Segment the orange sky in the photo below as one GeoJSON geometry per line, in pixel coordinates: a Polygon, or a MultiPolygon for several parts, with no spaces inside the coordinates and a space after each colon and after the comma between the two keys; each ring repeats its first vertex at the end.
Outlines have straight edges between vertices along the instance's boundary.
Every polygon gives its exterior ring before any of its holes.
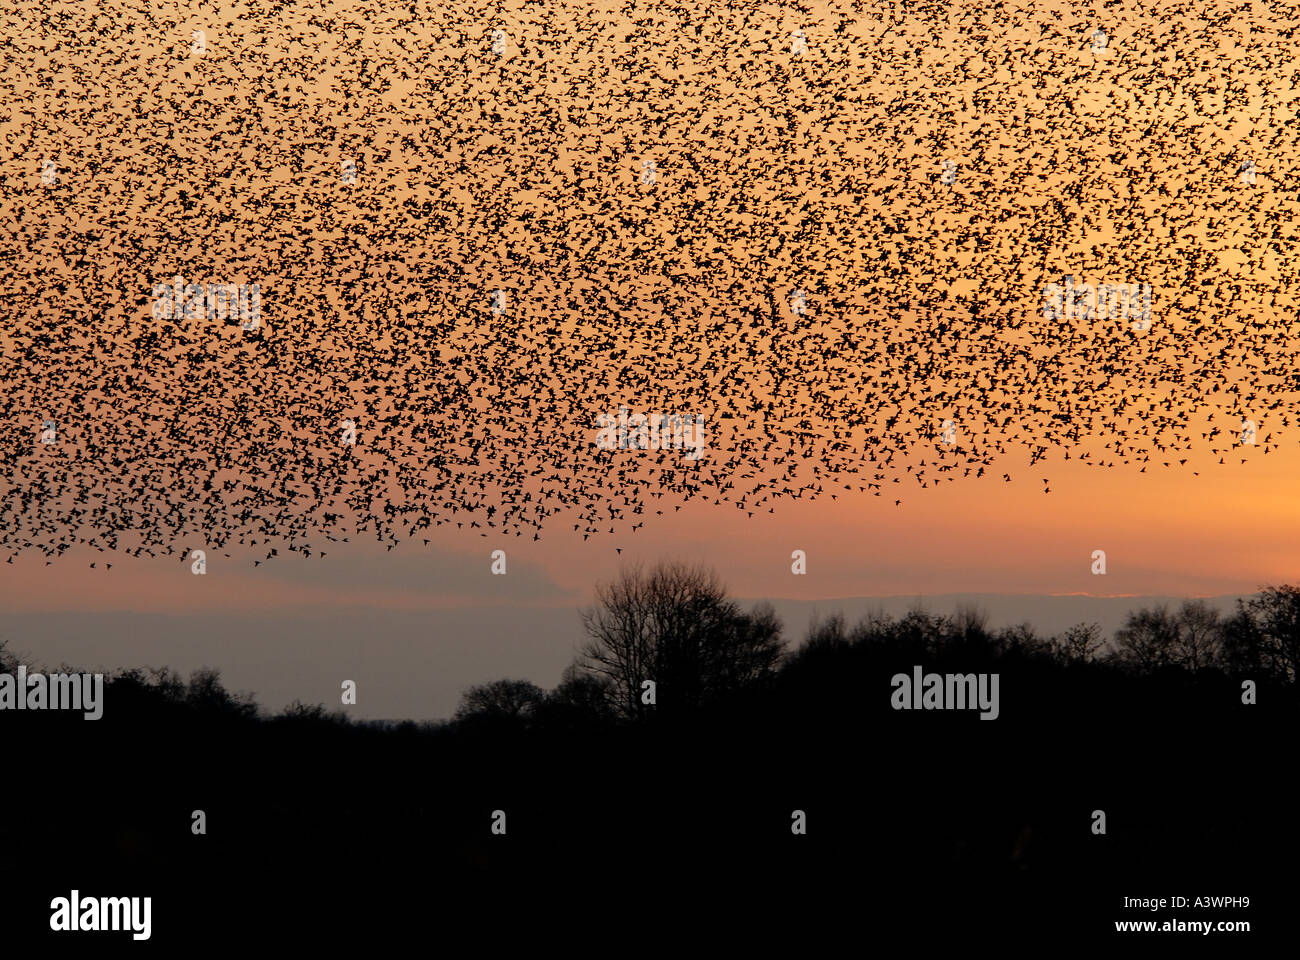
{"type": "MultiPolygon", "coordinates": [[[[1088,280],[1149,280],[1162,307],[1152,357],[1213,353],[1242,319],[1269,318],[1287,331],[1295,315],[1293,235],[1266,238],[1263,223],[1294,223],[1288,144],[1264,148],[1274,131],[1295,127],[1296,93],[1276,74],[1277,36],[1296,13],[1263,8],[1207,27],[1223,3],[1197,6],[1197,20],[1171,14],[1171,5],[1007,4],[1003,20],[960,4],[886,24],[871,6],[746,4],[747,21],[650,5],[560,3],[542,25],[537,4],[420,6],[419,21],[399,26],[382,4],[330,3],[245,17],[250,5],[152,5],[135,32],[114,5],[72,5],[62,34],[38,22],[47,7],[24,3],[0,20],[22,53],[0,68],[1,252],[16,316],[0,335],[0,357],[13,377],[34,330],[67,329],[103,308],[81,336],[125,343],[148,321],[147,290],[180,269],[191,281],[260,282],[267,333],[337,362],[332,397],[357,396],[362,384],[347,382],[350,337],[392,347],[381,323],[438,317],[444,359],[480,348],[527,368],[531,339],[477,320],[486,290],[507,287],[521,315],[558,325],[546,348],[583,372],[582,416],[618,406],[715,413],[717,400],[698,368],[739,348],[700,332],[803,285],[819,336],[875,327],[904,342],[935,316],[905,305],[927,298],[989,303],[1026,326],[999,336],[1039,362],[1062,348],[1037,317],[1040,284],[1068,273],[1088,280]],[[363,273],[403,294],[385,317],[372,300],[351,313],[336,301],[334,283],[363,273]],[[881,101],[899,90],[916,91],[908,136],[885,144],[881,101]],[[666,277],[634,250],[683,249],[701,266],[666,277]],[[1023,246],[1030,225],[1065,217],[1046,257],[1023,246]],[[620,358],[586,352],[591,330],[628,331],[620,358]],[[1125,226],[1106,217],[1140,177],[1139,222],[1125,226]],[[796,25],[808,35],[808,63],[777,69],[796,25]],[[963,171],[950,196],[937,196],[933,180],[943,158],[963,171]],[[351,334],[323,333],[325,302],[355,325],[351,334]],[[1234,173],[1239,156],[1256,159],[1259,180],[1247,191],[1234,173]],[[344,156],[358,159],[359,183],[341,187],[336,168],[344,156]],[[964,66],[974,46],[994,45],[997,66],[964,66]],[[1108,30],[1108,52],[1099,58],[1085,46],[1093,24],[1108,30]],[[659,371],[639,387],[619,381],[626,364],[659,371]],[[404,204],[430,198],[437,214],[409,222],[404,204]],[[357,89],[363,57],[389,82],[357,89]],[[1172,79],[1145,86],[1133,82],[1133,62],[1172,79]],[[202,63],[187,55],[193,29],[208,31],[202,63]],[[41,159],[57,160],[58,190],[41,185],[41,159]],[[509,37],[503,63],[486,52],[496,28],[509,37]],[[810,203],[821,226],[809,237],[797,233],[810,203]],[[637,179],[647,157],[657,164],[652,189],[637,179]],[[906,221],[909,236],[881,234],[885,220],[906,221]],[[1201,263],[1195,290],[1183,283],[1191,256],[1201,263]],[[1169,232],[1156,226],[1162,213],[1192,226],[1169,232]],[[641,39],[627,39],[645,17],[656,22],[641,39]],[[258,132],[238,132],[251,110],[258,132]],[[324,214],[305,196],[330,197],[324,214]],[[504,227],[484,226],[504,206],[504,227]]],[[[212,558],[202,579],[175,558],[145,561],[75,548],[51,566],[35,551],[3,566],[0,599],[9,609],[220,609],[332,604],[571,603],[623,559],[674,554],[713,562],[737,594],[806,598],[948,592],[1229,594],[1296,577],[1296,439],[1272,413],[1249,411],[1275,440],[1221,466],[1206,444],[1184,467],[1084,467],[1056,452],[1028,466],[1032,427],[982,477],[921,489],[908,475],[876,497],[826,484],[822,498],[776,501],[751,518],[733,503],[650,504],[643,529],[583,538],[559,515],[538,541],[439,530],[389,552],[359,538],[323,560],[286,555],[253,570],[253,552],[212,558]],[[516,594],[488,576],[488,551],[502,545],[538,589],[516,594]],[[808,550],[809,575],[790,575],[790,552],[808,550]],[[1108,551],[1107,576],[1088,573],[1094,548],[1108,551]]],[[[102,385],[68,380],[76,358],[56,352],[10,381],[5,442],[24,445],[46,409],[61,412],[69,445],[102,385]]],[[[218,332],[217,391],[186,396],[183,409],[197,418],[233,409],[253,382],[287,404],[296,387],[252,366],[226,366],[239,345],[218,332]]],[[[854,385],[886,371],[811,355],[810,366],[845,404],[843,429],[863,436],[854,385]]],[[[158,362],[135,371],[168,410],[195,376],[158,362]]],[[[760,361],[745,373],[762,396],[771,371],[760,361]]],[[[928,409],[904,428],[923,431],[948,412],[928,409]]],[[[945,372],[963,376],[958,337],[945,372]]],[[[1226,397],[1218,423],[1242,414],[1226,397]]]]}
{"type": "Polygon", "coordinates": [[[692,503],[670,517],[652,519],[634,534],[604,535],[585,541],[559,524],[539,542],[441,529],[432,545],[404,544],[390,552],[363,541],[324,558],[287,555],[252,569],[253,551],[210,557],[208,575],[197,578],[176,558],[147,561],[78,550],[47,567],[38,553],[19,557],[0,583],[6,609],[255,610],[302,606],[376,604],[415,609],[459,603],[565,603],[585,601],[594,580],[609,576],[621,561],[671,554],[714,563],[736,595],[808,598],[965,592],[1211,595],[1249,592],[1264,583],[1296,582],[1300,566],[1294,531],[1300,528],[1300,507],[1288,491],[1300,459],[1290,447],[1230,468],[1213,464],[1194,477],[1192,469],[1087,468],[1050,462],[1012,469],[1011,484],[997,477],[921,491],[896,484],[891,499],[857,494],[777,505],[776,512],[751,518],[733,506],[692,503]],[[510,572],[504,579],[490,575],[490,552],[506,549],[510,572]],[[808,575],[792,575],[790,555],[795,548],[808,553],[808,575]],[[1107,552],[1107,575],[1090,574],[1094,549],[1107,552]],[[358,578],[357,557],[363,557],[366,576],[358,578]],[[516,578],[528,581],[528,590],[515,589],[516,578]],[[1050,493],[1044,495],[1042,477],[1050,477],[1050,493]]]}

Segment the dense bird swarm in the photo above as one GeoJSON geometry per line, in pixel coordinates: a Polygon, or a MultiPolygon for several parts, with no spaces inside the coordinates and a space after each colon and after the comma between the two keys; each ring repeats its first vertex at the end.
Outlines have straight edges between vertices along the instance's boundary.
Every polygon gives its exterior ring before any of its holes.
{"type": "Polygon", "coordinates": [[[697,498],[755,513],[784,499],[866,489],[888,502],[943,481],[1005,482],[1004,453],[1065,454],[1103,467],[1184,463],[1192,450],[1237,459],[1242,419],[1255,421],[1262,455],[1295,417],[1297,69],[1294,7],[1222,2],[1075,4],[518,3],[223,2],[183,19],[175,6],[110,2],[20,6],[0,14],[0,268],[3,272],[0,528],[7,549],[61,553],[76,542],[148,555],[242,542],[312,552],[361,531],[391,545],[449,522],[534,539],[551,519],[596,536],[697,498]],[[706,454],[598,448],[597,416],[620,408],[705,418],[706,454]],[[259,283],[262,323],[153,316],[153,287],[180,275],[186,283],[259,283]],[[1049,319],[1041,291],[1069,275],[1077,283],[1151,283],[1150,329],[1121,317],[1049,319]],[[343,420],[356,422],[356,445],[342,443],[343,420]],[[57,442],[40,441],[45,420],[57,424],[57,442]]]}

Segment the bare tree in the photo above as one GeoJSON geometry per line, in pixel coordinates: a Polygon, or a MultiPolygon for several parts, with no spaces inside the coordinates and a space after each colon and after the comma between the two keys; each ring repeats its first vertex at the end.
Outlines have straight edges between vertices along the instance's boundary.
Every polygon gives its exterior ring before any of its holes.
{"type": "Polygon", "coordinates": [[[519,722],[529,720],[547,695],[542,689],[529,681],[503,679],[469,688],[462,696],[462,701],[455,714],[455,719],[461,722],[472,721],[519,722]]]}
{"type": "Polygon", "coordinates": [[[1220,614],[1201,600],[1184,602],[1178,613],[1179,640],[1177,654],[1179,662],[1187,669],[1197,670],[1215,666],[1220,662],[1223,636],[1220,614]]]}
{"type": "Polygon", "coordinates": [[[963,638],[973,636],[984,640],[989,634],[989,615],[987,610],[976,603],[970,602],[963,602],[956,605],[953,615],[950,619],[951,625],[950,629],[958,636],[963,638]]]}
{"type": "Polygon", "coordinates": [[[1201,601],[1185,601],[1176,613],[1172,613],[1164,606],[1131,612],[1124,625],[1115,635],[1118,656],[1146,670],[1168,666],[1179,666],[1192,671],[1207,668],[1219,663],[1223,640],[1223,627],[1218,613],[1201,601]]]}
{"type": "Polygon", "coordinates": [[[645,573],[639,566],[596,588],[596,605],[580,614],[589,641],[580,649],[576,668],[606,681],[611,708],[623,719],[644,718],[652,710],[669,713],[696,708],[771,675],[782,655],[781,626],[769,604],[746,614],[729,598],[715,573],[707,568],[664,561],[645,573]],[[645,680],[655,683],[655,706],[644,702],[645,680]]]}
{"type": "Polygon", "coordinates": [[[226,714],[248,719],[257,718],[258,708],[250,692],[232,693],[225,688],[220,679],[220,672],[216,669],[204,667],[192,672],[185,694],[185,701],[194,709],[214,714],[226,714]]]}
{"type": "Polygon", "coordinates": [[[1129,613],[1124,624],[1117,632],[1115,638],[1118,657],[1144,670],[1154,670],[1174,663],[1178,636],[1178,626],[1175,618],[1164,605],[1154,608],[1145,608],[1129,613]]]}
{"type": "Polygon", "coordinates": [[[1069,628],[1061,635],[1052,639],[1051,648],[1058,658],[1067,663],[1086,663],[1092,661],[1105,645],[1105,641],[1101,636],[1101,629],[1099,623],[1078,623],[1069,628]]]}
{"type": "Polygon", "coordinates": [[[836,613],[823,620],[814,615],[810,621],[807,636],[802,646],[792,653],[786,662],[791,664],[805,662],[810,659],[836,655],[848,648],[851,642],[847,625],[842,613],[836,613]]]}
{"type": "Polygon", "coordinates": [[[1285,586],[1264,588],[1258,595],[1247,600],[1238,600],[1238,611],[1224,623],[1224,657],[1228,666],[1239,673],[1256,673],[1284,682],[1294,683],[1300,671],[1300,587],[1285,586]]]}
{"type": "Polygon", "coordinates": [[[573,663],[565,669],[559,684],[547,696],[544,703],[537,708],[536,716],[540,723],[553,729],[566,729],[570,731],[603,727],[613,719],[610,707],[609,683],[602,677],[580,671],[573,663]]]}

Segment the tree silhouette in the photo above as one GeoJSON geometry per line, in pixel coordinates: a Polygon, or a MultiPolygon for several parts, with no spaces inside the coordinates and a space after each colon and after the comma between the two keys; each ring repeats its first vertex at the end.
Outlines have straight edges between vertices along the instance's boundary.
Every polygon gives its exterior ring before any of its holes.
{"type": "Polygon", "coordinates": [[[505,679],[471,687],[463,694],[462,701],[455,714],[457,722],[522,724],[532,719],[533,715],[546,698],[546,694],[541,688],[529,681],[505,679]]]}
{"type": "Polygon", "coordinates": [[[539,723],[550,728],[565,731],[575,731],[581,729],[597,729],[605,726],[614,719],[610,704],[609,683],[602,677],[582,672],[572,663],[565,671],[559,684],[538,707],[536,715],[539,723]]]}
{"type": "MultiPolygon", "coordinates": [[[[925,887],[936,903],[976,903],[982,916],[1050,917],[1054,935],[1094,889],[1162,863],[1161,882],[1206,869],[1208,874],[1289,878],[1297,857],[1290,817],[1289,766],[1277,763],[1278,738],[1296,726],[1295,660],[1300,628],[1300,589],[1269,588],[1224,620],[1202,604],[1133,612],[1111,657],[1096,657],[1101,632],[1087,624],[1050,637],[1023,623],[994,629],[973,610],[814,621],[801,648],[782,658],[780,625],[769,606],[743,612],[707,570],[672,564],[624,575],[598,589],[599,606],[585,614],[587,648],[549,693],[521,678],[485,683],[466,691],[454,723],[373,722],[297,701],[274,715],[227,691],[214,670],[126,669],[106,678],[104,717],[90,724],[74,711],[1,711],[3,729],[34,756],[60,756],[77,745],[76,763],[51,763],[6,796],[0,825],[0,874],[20,876],[10,900],[37,917],[72,874],[87,888],[115,889],[124,864],[156,890],[165,880],[203,896],[183,926],[201,931],[230,889],[245,890],[254,917],[279,930],[284,886],[279,872],[251,870],[271,853],[300,872],[303,913],[356,911],[358,888],[331,891],[340,849],[369,876],[437,865],[412,892],[411,910],[468,916],[513,894],[536,901],[538,864],[545,866],[546,916],[562,916],[597,864],[628,850],[653,852],[617,894],[633,904],[690,881],[692,898],[738,915],[747,903],[767,912],[771,878],[815,878],[801,916],[825,901],[848,915],[853,894],[838,883],[844,862],[884,862],[901,897],[884,905],[911,922],[909,891],[925,887]],[[938,674],[998,673],[1003,704],[995,724],[967,712],[896,710],[890,678],[919,666],[938,674]],[[37,882],[2,861],[37,834],[49,869],[37,882]],[[685,722],[635,724],[642,678],[657,680],[657,704],[685,722]],[[129,790],[104,790],[86,805],[85,783],[115,783],[123,755],[163,758],[140,766],[129,790]],[[1123,742],[1135,730],[1165,729],[1173,720],[1180,735],[1161,738],[1157,749],[1095,750],[1087,744],[1123,742]],[[1104,843],[1090,832],[1087,814],[1097,807],[1125,826],[1104,843]],[[1205,763],[1207,756],[1249,771],[1261,789],[1249,791],[1205,763]],[[1260,679],[1258,700],[1248,705],[1222,668],[1260,679]],[[190,811],[206,810],[215,843],[190,833],[190,811]],[[489,832],[489,812],[509,811],[509,842],[489,832]],[[813,844],[788,831],[795,809],[807,812],[813,844]],[[960,805],[951,803],[952,783],[980,783],[960,805]],[[1064,890],[1072,894],[1068,913],[1054,913],[1064,890]]],[[[378,885],[372,909],[393,909],[391,886],[378,885]]],[[[16,669],[15,656],[0,644],[0,666],[16,669]]]]}
{"type": "Polygon", "coordinates": [[[1100,624],[1094,623],[1080,623],[1067,629],[1064,633],[1052,639],[1051,648],[1058,658],[1066,664],[1091,663],[1105,646],[1105,642],[1101,635],[1100,624]]]}
{"type": "Polygon", "coordinates": [[[1221,660],[1223,634],[1221,616],[1201,600],[1185,601],[1181,606],[1177,618],[1179,637],[1177,654],[1180,665],[1187,669],[1198,670],[1216,666],[1221,660]]]}
{"type": "Polygon", "coordinates": [[[1254,673],[1286,683],[1295,682],[1300,664],[1300,588],[1284,585],[1264,588],[1256,596],[1238,601],[1238,611],[1223,624],[1223,654],[1226,666],[1240,673],[1254,673]]]}
{"type": "Polygon", "coordinates": [[[1145,608],[1130,613],[1116,635],[1116,655],[1144,672],[1173,666],[1193,670],[1212,667],[1219,662],[1223,641],[1223,627],[1218,613],[1201,601],[1185,601],[1175,614],[1166,607],[1145,608]]]}
{"type": "Polygon", "coordinates": [[[780,623],[770,605],[762,604],[747,614],[728,598],[716,574],[707,568],[664,561],[645,573],[637,566],[610,582],[596,585],[596,606],[582,611],[582,624],[589,638],[574,664],[578,673],[599,678],[605,683],[609,706],[616,716],[627,720],[644,719],[652,710],[671,715],[712,704],[773,674],[783,653],[780,623]],[[644,702],[644,681],[655,682],[655,705],[644,702]]]}
{"type": "Polygon", "coordinates": [[[186,692],[185,701],[197,711],[209,714],[227,714],[231,716],[250,720],[258,715],[258,709],[251,695],[246,693],[234,694],[227,690],[221,682],[219,671],[211,668],[201,668],[192,672],[186,692]]]}

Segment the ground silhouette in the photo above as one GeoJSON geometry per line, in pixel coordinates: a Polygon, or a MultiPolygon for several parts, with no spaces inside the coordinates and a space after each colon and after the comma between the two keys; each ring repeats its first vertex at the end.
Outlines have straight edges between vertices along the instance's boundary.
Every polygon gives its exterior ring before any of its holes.
{"type": "MultiPolygon", "coordinates": [[[[648,935],[702,923],[749,931],[855,929],[879,944],[903,931],[968,932],[972,943],[1036,936],[1083,942],[1117,937],[1112,921],[1151,918],[1121,908],[1124,896],[1251,896],[1255,942],[1267,937],[1296,861],[1290,732],[1296,730],[1300,590],[1268,587],[1223,618],[1191,601],[1178,610],[1137,610],[1111,639],[1086,624],[1052,637],[1025,625],[992,630],[977,611],[813,622],[800,643],[782,647],[782,625],[733,604],[708,571],[672,564],[625,574],[602,589],[584,619],[589,641],[554,690],[511,679],[470,688],[454,718],[438,723],[364,723],[337,709],[298,703],[272,716],[204,670],[184,679],[168,669],[126,670],[107,679],[103,720],[39,711],[0,713],[13,776],[0,804],[0,876],[7,877],[5,936],[46,935],[50,899],[72,890],[153,896],[155,939],[183,943],[256,929],[325,928],[333,936],[419,928],[433,910],[440,931],[504,921],[645,927],[648,935]],[[927,672],[1000,675],[1000,715],[990,723],[971,710],[894,710],[890,678],[920,666],[927,672]],[[598,657],[603,637],[631,638],[629,597],[650,601],[674,578],[684,607],[705,612],[697,623],[668,608],[640,624],[630,650],[661,675],[658,712],[609,675],[618,658],[598,657]],[[191,833],[192,811],[205,811],[207,835],[191,833]],[[1106,812],[1106,835],[1091,832],[1095,810],[1106,812]],[[505,813],[506,835],[491,832],[496,810],[505,813]],[[801,810],[807,834],[791,832],[801,810]]],[[[1184,919],[1242,918],[1241,911],[1200,911],[1184,919]]],[[[0,649],[6,672],[18,662],[0,649]]]]}

